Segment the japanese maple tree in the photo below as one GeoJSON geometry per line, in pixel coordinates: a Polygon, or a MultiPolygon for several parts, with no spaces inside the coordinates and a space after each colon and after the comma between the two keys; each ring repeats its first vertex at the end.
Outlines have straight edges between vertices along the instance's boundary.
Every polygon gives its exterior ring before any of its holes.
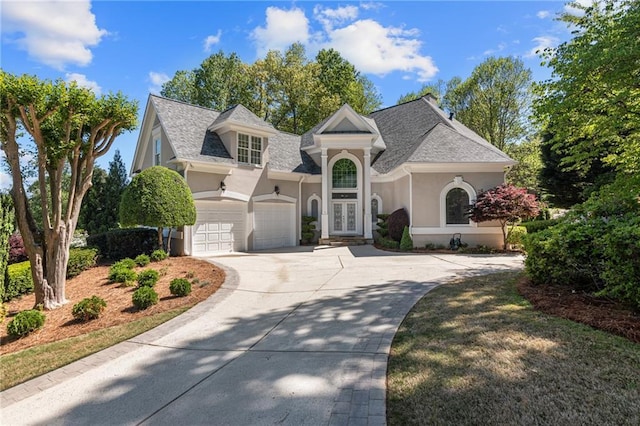
{"type": "Polygon", "coordinates": [[[501,225],[503,236],[503,249],[506,250],[508,237],[514,226],[523,219],[530,218],[537,216],[539,212],[539,204],[534,194],[528,194],[526,189],[507,184],[503,184],[496,187],[478,194],[477,199],[470,209],[469,218],[475,222],[497,221],[501,225]]]}

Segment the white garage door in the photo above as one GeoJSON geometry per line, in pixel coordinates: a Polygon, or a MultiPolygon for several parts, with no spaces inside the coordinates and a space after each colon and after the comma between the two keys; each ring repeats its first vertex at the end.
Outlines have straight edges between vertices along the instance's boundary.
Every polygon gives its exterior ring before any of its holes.
{"type": "Polygon", "coordinates": [[[195,257],[223,252],[242,251],[246,250],[245,244],[246,238],[246,203],[220,201],[218,202],[196,202],[197,218],[196,224],[192,228],[192,252],[195,257]]]}
{"type": "Polygon", "coordinates": [[[275,248],[296,246],[295,232],[296,228],[295,215],[295,205],[291,203],[273,203],[262,202],[254,204],[254,250],[259,250],[275,248]]]}

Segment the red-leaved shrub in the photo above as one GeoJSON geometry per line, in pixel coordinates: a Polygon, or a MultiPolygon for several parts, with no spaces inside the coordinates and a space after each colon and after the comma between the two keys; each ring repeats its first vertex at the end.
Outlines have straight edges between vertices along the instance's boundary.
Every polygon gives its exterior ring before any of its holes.
{"type": "Polygon", "coordinates": [[[402,238],[404,228],[409,226],[409,216],[407,212],[403,207],[391,213],[387,219],[388,225],[388,234],[390,238],[398,242],[400,242],[402,238]]]}
{"type": "Polygon", "coordinates": [[[10,248],[9,249],[9,257],[8,264],[12,264],[22,262],[28,260],[25,250],[23,240],[20,234],[16,233],[10,236],[9,241],[10,248]]]}

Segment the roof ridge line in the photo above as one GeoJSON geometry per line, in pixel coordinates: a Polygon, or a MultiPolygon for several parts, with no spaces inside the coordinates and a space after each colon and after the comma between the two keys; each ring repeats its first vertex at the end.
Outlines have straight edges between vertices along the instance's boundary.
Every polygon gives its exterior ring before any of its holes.
{"type": "Polygon", "coordinates": [[[152,97],[157,98],[161,100],[165,100],[176,103],[183,104],[183,105],[201,109],[214,112],[220,114],[221,112],[215,109],[198,105],[189,103],[185,101],[175,99],[150,93],[148,97],[152,97]]]}

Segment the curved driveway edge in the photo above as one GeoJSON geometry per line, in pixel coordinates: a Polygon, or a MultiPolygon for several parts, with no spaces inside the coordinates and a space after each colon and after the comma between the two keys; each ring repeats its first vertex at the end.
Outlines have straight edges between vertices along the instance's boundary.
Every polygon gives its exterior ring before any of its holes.
{"type": "Polygon", "coordinates": [[[219,257],[207,259],[227,270],[228,279],[218,292],[186,313],[144,334],[36,379],[0,393],[0,424],[210,424],[233,425],[266,424],[385,424],[386,364],[393,336],[406,314],[421,297],[434,287],[457,276],[475,275],[522,267],[521,256],[427,255],[380,252],[371,246],[302,248],[219,257]]]}

